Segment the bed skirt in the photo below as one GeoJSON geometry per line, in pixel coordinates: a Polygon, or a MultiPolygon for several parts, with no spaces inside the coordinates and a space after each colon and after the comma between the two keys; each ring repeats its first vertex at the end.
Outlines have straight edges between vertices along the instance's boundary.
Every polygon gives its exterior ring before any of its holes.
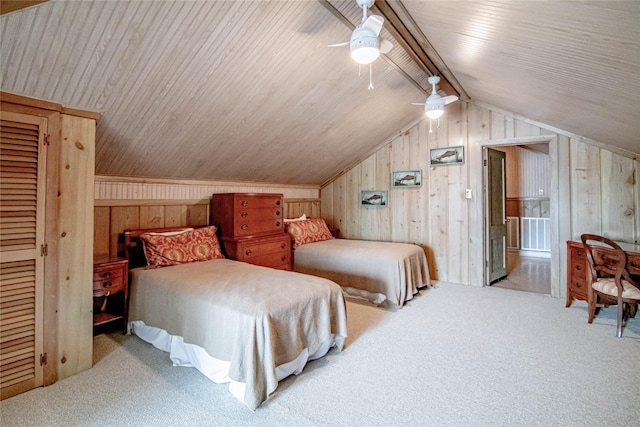
{"type": "MultiPolygon", "coordinates": [[[[185,343],[182,337],[171,335],[162,329],[146,325],[143,321],[131,321],[128,327],[130,332],[134,334],[144,341],[163,351],[167,352],[174,366],[191,367],[195,368],[215,383],[229,383],[229,390],[232,395],[244,403],[246,385],[242,382],[235,381],[228,376],[230,362],[214,358],[207,353],[203,348],[193,344],[185,343]]],[[[323,357],[335,343],[336,336],[332,334],[331,340],[322,343],[313,348],[305,348],[294,360],[276,367],[276,377],[279,381],[293,374],[299,375],[308,361],[323,357]]]]}

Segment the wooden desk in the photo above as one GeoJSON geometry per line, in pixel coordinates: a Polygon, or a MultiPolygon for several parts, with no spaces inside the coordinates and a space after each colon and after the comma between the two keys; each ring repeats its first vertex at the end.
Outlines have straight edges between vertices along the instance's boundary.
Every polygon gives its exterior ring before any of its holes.
{"type": "MultiPolygon", "coordinates": [[[[585,251],[581,241],[567,241],[567,288],[566,307],[570,306],[575,299],[587,301],[587,276],[589,269],[585,251]]],[[[631,275],[640,275],[640,245],[621,242],[616,242],[625,252],[627,256],[627,267],[631,275]]],[[[609,251],[609,249],[594,244],[594,257],[600,251],[609,251]]]]}

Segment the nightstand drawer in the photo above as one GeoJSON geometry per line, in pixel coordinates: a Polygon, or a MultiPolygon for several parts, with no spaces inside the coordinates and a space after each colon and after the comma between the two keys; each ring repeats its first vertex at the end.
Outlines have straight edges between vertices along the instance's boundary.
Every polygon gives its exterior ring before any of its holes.
{"type": "Polygon", "coordinates": [[[99,296],[124,290],[125,288],[125,284],[124,277],[122,275],[110,278],[101,280],[94,280],[93,285],[93,292],[94,296],[99,296]]]}
{"type": "Polygon", "coordinates": [[[109,266],[107,267],[94,267],[93,278],[94,283],[100,281],[121,279],[126,273],[126,269],[119,266],[109,266]]]}
{"type": "Polygon", "coordinates": [[[124,334],[127,330],[128,308],[128,260],[119,258],[99,257],[94,257],[93,276],[93,317],[94,335],[100,331],[96,327],[102,327],[113,322],[117,322],[121,324],[124,334]]]}

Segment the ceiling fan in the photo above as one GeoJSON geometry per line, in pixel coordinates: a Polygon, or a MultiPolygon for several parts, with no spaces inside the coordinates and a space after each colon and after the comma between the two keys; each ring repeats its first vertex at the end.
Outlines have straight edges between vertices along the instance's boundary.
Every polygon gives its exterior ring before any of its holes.
{"type": "Polygon", "coordinates": [[[428,81],[432,86],[432,90],[425,103],[411,103],[414,105],[424,105],[425,115],[431,119],[436,119],[442,116],[444,112],[444,106],[458,100],[458,97],[454,95],[442,96],[438,93],[436,86],[440,80],[440,76],[429,76],[428,81]]]}
{"type": "MultiPolygon", "coordinates": [[[[356,2],[363,11],[363,16],[360,24],[353,30],[350,41],[328,45],[330,47],[339,47],[349,45],[352,58],[358,63],[362,65],[370,64],[376,60],[382,53],[388,53],[394,45],[387,40],[379,37],[380,32],[383,26],[384,18],[379,15],[374,15],[368,16],[368,9],[373,5],[375,0],[356,0],[356,2]]],[[[369,89],[374,88],[370,82],[369,89]]]]}

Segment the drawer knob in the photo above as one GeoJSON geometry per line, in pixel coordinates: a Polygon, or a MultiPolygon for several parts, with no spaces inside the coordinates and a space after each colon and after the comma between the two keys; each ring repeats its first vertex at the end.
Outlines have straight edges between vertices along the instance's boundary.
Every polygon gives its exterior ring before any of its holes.
{"type": "Polygon", "coordinates": [[[241,228],[242,230],[246,230],[248,227],[248,225],[246,224],[242,224],[241,228]]]}
{"type": "Polygon", "coordinates": [[[283,244],[282,242],[281,247],[283,250],[286,246],[286,244],[284,243],[283,244]]]}
{"type": "Polygon", "coordinates": [[[241,204],[243,207],[247,207],[249,205],[248,201],[242,201],[241,204]]]}
{"type": "Polygon", "coordinates": [[[277,221],[276,223],[276,227],[280,227],[281,224],[280,221],[277,221]]]}
{"type": "Polygon", "coordinates": [[[279,210],[275,212],[276,216],[280,216],[280,211],[279,210]]]}
{"type": "Polygon", "coordinates": [[[252,251],[249,249],[250,250],[246,250],[245,254],[247,255],[245,256],[250,256],[252,255],[252,251]]]}
{"type": "Polygon", "coordinates": [[[245,211],[243,211],[240,216],[243,218],[246,218],[248,215],[249,214],[245,211]]]}
{"type": "Polygon", "coordinates": [[[276,205],[279,206],[281,205],[281,201],[279,199],[277,202],[276,200],[276,205]]]}
{"type": "Polygon", "coordinates": [[[104,284],[102,285],[104,288],[108,288],[112,286],[112,282],[108,281],[102,283],[104,284]]]}
{"type": "Polygon", "coordinates": [[[285,261],[287,259],[285,255],[284,254],[281,258],[282,261],[285,261]]]}
{"type": "Polygon", "coordinates": [[[576,270],[580,271],[582,270],[582,266],[578,265],[575,266],[576,270]]]}
{"type": "Polygon", "coordinates": [[[110,278],[112,276],[112,272],[108,271],[107,271],[102,274],[102,277],[106,279],[106,278],[110,278]]]}

